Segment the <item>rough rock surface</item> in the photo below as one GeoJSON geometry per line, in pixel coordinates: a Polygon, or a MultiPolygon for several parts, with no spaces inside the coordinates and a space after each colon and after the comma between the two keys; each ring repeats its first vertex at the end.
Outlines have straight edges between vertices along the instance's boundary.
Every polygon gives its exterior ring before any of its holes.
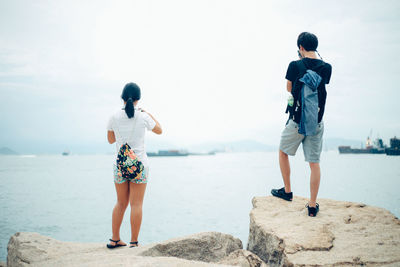
{"type": "Polygon", "coordinates": [[[193,235],[172,239],[154,245],[139,254],[142,256],[169,256],[192,260],[207,262],[217,262],[225,257],[235,250],[244,248],[243,247],[241,240],[230,235],[217,232],[206,232],[193,235]]]}
{"type": "Polygon", "coordinates": [[[316,218],[312,218],[307,215],[305,206],[307,199],[300,197],[294,197],[293,202],[285,201],[271,196],[269,197],[253,197],[253,209],[250,214],[250,231],[247,249],[258,255],[263,261],[273,266],[351,266],[356,265],[379,266],[400,266],[400,220],[386,210],[358,203],[346,202],[323,199],[318,199],[320,210],[316,218]]]}
{"type": "MultiPolygon", "coordinates": [[[[8,246],[7,266],[109,266],[194,266],[229,266],[215,263],[209,263],[184,259],[173,257],[149,257],[141,256],[141,254],[146,254],[150,255],[151,251],[156,252],[159,244],[153,244],[136,248],[121,247],[111,250],[106,248],[105,243],[86,243],[64,242],[35,233],[17,233],[11,237],[8,246]]],[[[196,239],[203,250],[212,252],[220,258],[228,255],[231,249],[234,250],[241,246],[236,239],[229,235],[213,232],[208,233],[202,233],[189,236],[190,242],[186,243],[185,238],[175,239],[175,241],[166,241],[160,244],[174,244],[176,240],[180,240],[181,244],[188,244],[188,250],[183,249],[180,251],[188,253],[192,251],[196,253],[195,247],[196,239]],[[207,240],[221,243],[213,243],[211,248],[206,248],[207,245],[204,240],[207,240]],[[222,257],[222,248],[226,248],[226,254],[222,257]],[[198,235],[198,239],[194,238],[198,235]]]]}
{"type": "Polygon", "coordinates": [[[258,256],[251,252],[246,250],[240,249],[233,252],[226,257],[217,263],[245,267],[266,267],[269,266],[265,264],[258,256]]]}
{"type": "Polygon", "coordinates": [[[0,267],[5,267],[6,265],[6,263],[4,262],[0,262],[0,267]]]}

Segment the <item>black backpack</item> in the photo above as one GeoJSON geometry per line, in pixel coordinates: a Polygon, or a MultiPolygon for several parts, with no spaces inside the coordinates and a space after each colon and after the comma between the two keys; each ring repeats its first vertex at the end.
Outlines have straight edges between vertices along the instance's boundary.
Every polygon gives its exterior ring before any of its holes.
{"type": "MultiPolygon", "coordinates": [[[[288,120],[293,119],[296,123],[300,123],[302,111],[301,108],[302,105],[301,100],[301,91],[303,83],[298,79],[302,78],[307,71],[309,69],[315,71],[319,69],[325,65],[325,64],[322,60],[320,64],[319,64],[311,68],[310,68],[305,64],[304,60],[297,60],[299,61],[295,61],[297,67],[299,71],[298,75],[295,80],[293,84],[291,93],[294,99],[293,104],[292,106],[287,105],[286,112],[284,113],[289,113],[289,117],[288,120]]],[[[323,102],[325,98],[324,94],[318,90],[319,105],[320,107],[323,102]]]]}

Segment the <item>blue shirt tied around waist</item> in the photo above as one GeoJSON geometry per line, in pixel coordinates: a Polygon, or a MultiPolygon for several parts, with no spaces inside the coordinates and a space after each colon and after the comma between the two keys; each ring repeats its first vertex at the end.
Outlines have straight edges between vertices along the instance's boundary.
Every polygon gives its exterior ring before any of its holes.
{"type": "Polygon", "coordinates": [[[304,83],[301,91],[302,107],[302,111],[300,123],[298,133],[306,136],[315,135],[317,130],[318,122],[318,92],[317,88],[322,80],[321,76],[314,71],[309,69],[299,81],[304,83]]]}

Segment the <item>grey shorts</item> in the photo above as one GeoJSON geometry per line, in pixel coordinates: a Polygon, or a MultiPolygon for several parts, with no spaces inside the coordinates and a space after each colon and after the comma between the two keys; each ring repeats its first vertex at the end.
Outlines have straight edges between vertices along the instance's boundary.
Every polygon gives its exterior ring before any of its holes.
{"type": "Polygon", "coordinates": [[[322,149],[322,140],[324,129],[324,125],[322,121],[318,124],[317,131],[315,135],[311,136],[305,136],[298,133],[298,124],[292,120],[289,121],[282,133],[280,143],[279,149],[285,153],[291,156],[295,155],[300,143],[302,143],[305,161],[315,163],[320,163],[320,156],[322,149]]]}

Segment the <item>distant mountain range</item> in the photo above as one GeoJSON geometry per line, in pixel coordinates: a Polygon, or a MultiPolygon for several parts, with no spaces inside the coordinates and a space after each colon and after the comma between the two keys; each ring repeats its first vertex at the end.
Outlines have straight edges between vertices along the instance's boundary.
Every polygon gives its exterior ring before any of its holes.
{"type": "Polygon", "coordinates": [[[18,153],[14,151],[7,147],[3,147],[1,148],[0,149],[0,155],[18,155],[18,153]]]}

